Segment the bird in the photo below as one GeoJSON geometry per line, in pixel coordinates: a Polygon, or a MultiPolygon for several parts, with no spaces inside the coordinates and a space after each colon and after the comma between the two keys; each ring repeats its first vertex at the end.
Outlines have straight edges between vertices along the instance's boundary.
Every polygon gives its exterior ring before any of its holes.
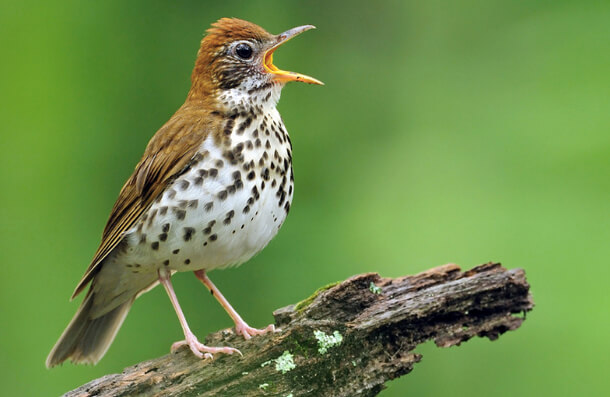
{"type": "Polygon", "coordinates": [[[171,346],[172,352],[186,345],[198,358],[209,359],[218,353],[233,354],[242,352],[229,346],[213,347],[202,344],[190,329],[182,311],[171,282],[173,273],[191,271],[206,286],[235,322],[235,332],[246,339],[274,331],[273,324],[261,329],[250,327],[224,297],[208,277],[207,272],[244,263],[264,248],[279,231],[290,209],[294,192],[291,139],[276,107],[284,84],[292,81],[323,85],[321,81],[309,76],[280,69],[273,64],[273,55],[278,47],[315,26],[303,25],[274,36],[254,23],[235,18],[222,18],[211,25],[202,40],[191,76],[191,86],[184,103],[150,140],[132,174],[121,189],[102,234],[101,243],[73,294],[71,300],[90,286],[76,313],[47,357],[46,366],[50,368],[68,360],[76,364],[95,364],[105,355],[135,300],[159,284],[163,286],[177,315],[185,337],[171,346]]]}

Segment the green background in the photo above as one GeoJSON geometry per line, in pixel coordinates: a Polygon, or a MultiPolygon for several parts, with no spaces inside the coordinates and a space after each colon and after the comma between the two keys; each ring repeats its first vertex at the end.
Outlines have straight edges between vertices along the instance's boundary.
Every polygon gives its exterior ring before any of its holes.
{"type": "MultiPolygon", "coordinates": [[[[164,291],[160,287],[138,300],[105,358],[96,366],[64,366],[47,371],[43,360],[79,305],[67,300],[93,255],[112,204],[151,136],[184,101],[198,44],[206,28],[223,15],[253,20],[275,34],[303,23],[318,26],[276,53],[276,65],[315,76],[327,84],[323,87],[292,84],[285,88],[279,108],[294,142],[296,194],[288,221],[269,247],[241,268],[210,273],[213,280],[252,325],[262,326],[272,321],[271,310],[299,301],[319,286],[362,272],[375,271],[386,277],[410,274],[452,261],[466,268],[491,260],[526,269],[537,306],[520,329],[492,342],[480,338],[450,349],[438,349],[431,343],[416,349],[425,356],[409,376],[389,383],[383,396],[428,395],[514,396],[600,395],[609,389],[610,349],[609,281],[610,225],[610,2],[573,1],[294,1],[254,2],[152,1],[58,2],[4,0],[0,6],[0,99],[2,187],[0,191],[0,316],[0,380],[3,396],[57,395],[104,374],[119,372],[126,366],[167,353],[171,343],[181,337],[180,327],[164,291]]],[[[174,285],[193,330],[201,336],[232,323],[192,274],[178,274],[174,285]]]]}

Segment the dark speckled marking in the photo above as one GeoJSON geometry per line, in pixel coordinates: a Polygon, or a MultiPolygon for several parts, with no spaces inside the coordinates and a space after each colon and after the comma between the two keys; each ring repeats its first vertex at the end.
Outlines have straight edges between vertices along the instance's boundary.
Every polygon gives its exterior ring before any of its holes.
{"type": "Polygon", "coordinates": [[[203,184],[203,177],[200,176],[198,177],[194,180],[194,184],[197,186],[199,186],[203,184]]]}
{"type": "Polygon", "coordinates": [[[211,177],[216,177],[218,174],[218,170],[215,168],[211,168],[209,171],[210,178],[211,177]]]}
{"type": "Polygon", "coordinates": [[[205,211],[209,212],[212,208],[213,206],[213,202],[211,201],[207,203],[204,206],[205,211]]]}
{"type": "Polygon", "coordinates": [[[168,258],[167,260],[165,260],[163,261],[163,265],[168,266],[170,262],[168,258]]]}
{"type": "Polygon", "coordinates": [[[187,180],[185,179],[181,181],[179,187],[183,190],[189,189],[188,188],[190,184],[191,183],[187,180]]]}
{"type": "Polygon", "coordinates": [[[159,246],[159,242],[158,241],[154,241],[156,242],[151,243],[151,248],[154,250],[158,250],[159,246]]]}
{"type": "Polygon", "coordinates": [[[190,259],[185,259],[184,262],[185,265],[189,265],[191,263],[190,259]]]}
{"type": "Polygon", "coordinates": [[[192,209],[196,209],[198,206],[198,200],[194,199],[196,200],[190,200],[188,203],[188,208],[192,209]]]}
{"type": "Polygon", "coordinates": [[[172,211],[178,220],[184,220],[186,215],[186,211],[177,207],[172,207],[172,211]]]}
{"type": "Polygon", "coordinates": [[[163,242],[167,240],[167,235],[168,237],[167,233],[160,233],[158,237],[160,241],[164,241],[163,242]]]}
{"type": "Polygon", "coordinates": [[[216,241],[218,237],[217,234],[213,234],[209,236],[209,241],[216,241]]]}
{"type": "Polygon", "coordinates": [[[191,240],[192,237],[195,232],[195,229],[191,227],[185,227],[184,229],[184,233],[183,237],[184,241],[188,241],[191,240]]]}
{"type": "Polygon", "coordinates": [[[227,191],[228,190],[223,190],[218,193],[218,197],[220,200],[224,200],[226,199],[228,194],[227,191]]]}
{"type": "Polygon", "coordinates": [[[168,207],[167,206],[163,206],[159,208],[159,215],[163,215],[162,216],[167,214],[168,207]]]}
{"type": "Polygon", "coordinates": [[[249,180],[253,180],[255,177],[255,171],[253,170],[251,171],[247,174],[247,179],[249,180]]]}
{"type": "Polygon", "coordinates": [[[148,236],[144,233],[143,232],[140,236],[140,238],[139,243],[142,244],[146,243],[147,237],[148,236]]]}
{"type": "Polygon", "coordinates": [[[176,249],[171,252],[174,254],[178,254],[180,251],[180,249],[176,249]]]}
{"type": "Polygon", "coordinates": [[[232,174],[232,176],[234,180],[237,180],[241,179],[241,173],[238,169],[238,171],[234,171],[232,174]]]}

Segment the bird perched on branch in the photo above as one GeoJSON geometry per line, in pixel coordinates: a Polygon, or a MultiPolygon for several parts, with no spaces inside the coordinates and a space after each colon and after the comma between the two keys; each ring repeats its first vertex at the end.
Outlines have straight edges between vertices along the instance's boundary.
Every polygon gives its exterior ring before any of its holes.
{"type": "Polygon", "coordinates": [[[122,188],[103,233],[102,241],[89,267],[73,293],[72,299],[90,285],[82,304],[47,358],[46,365],[52,367],[68,359],[75,363],[97,363],[107,351],[135,299],[160,283],[166,289],[184,332],[185,340],[172,344],[172,350],[186,344],[199,358],[210,358],[216,353],[240,353],[232,347],[210,347],[200,343],[190,329],[180,307],[170,280],[172,274],[179,271],[193,271],[198,279],[209,289],[235,322],[236,332],[247,338],[274,330],[273,325],[260,329],[252,328],[244,321],[207,277],[206,271],[241,264],[263,249],[277,233],[289,211],[293,195],[292,149],[290,139],[276,106],[285,82],[296,81],[314,84],[323,84],[311,77],[278,69],[273,63],[273,54],[278,47],[295,36],[314,27],[310,25],[297,27],[274,36],[257,25],[243,20],[223,18],[213,24],[202,41],[192,75],[192,85],[185,102],[170,119],[151,139],[133,173],[122,188]]]}

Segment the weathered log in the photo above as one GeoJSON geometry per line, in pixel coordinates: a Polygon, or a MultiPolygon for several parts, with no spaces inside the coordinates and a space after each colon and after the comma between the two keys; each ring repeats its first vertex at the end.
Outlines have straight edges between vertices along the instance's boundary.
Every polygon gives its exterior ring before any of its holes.
{"type": "Polygon", "coordinates": [[[409,373],[422,356],[413,350],[420,344],[432,339],[439,347],[449,347],[479,336],[495,340],[501,333],[518,328],[525,319],[525,313],[533,308],[533,303],[524,271],[520,269],[507,270],[496,263],[489,263],[465,272],[453,264],[438,267],[416,275],[397,278],[383,278],[374,273],[356,275],[344,281],[321,288],[303,302],[274,311],[277,333],[245,341],[229,328],[209,335],[206,341],[208,345],[229,345],[241,350],[244,357],[219,355],[213,360],[199,360],[187,349],[126,368],[122,373],[104,376],[67,393],[66,396],[123,396],[146,395],[196,396],[375,396],[382,390],[385,382],[409,373]]]}

